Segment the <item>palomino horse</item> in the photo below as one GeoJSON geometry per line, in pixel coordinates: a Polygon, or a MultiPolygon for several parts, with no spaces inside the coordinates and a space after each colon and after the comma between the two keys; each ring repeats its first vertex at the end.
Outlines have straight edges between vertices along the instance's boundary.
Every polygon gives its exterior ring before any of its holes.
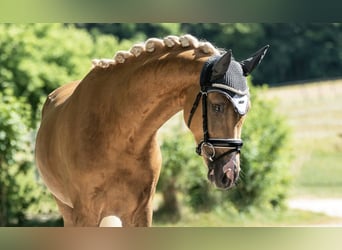
{"type": "Polygon", "coordinates": [[[42,111],[42,119],[36,142],[36,163],[43,180],[55,198],[64,221],[64,226],[98,226],[104,225],[115,226],[117,221],[124,226],[150,226],[152,222],[152,202],[161,167],[161,154],[156,138],[157,130],[176,112],[183,110],[185,119],[198,144],[197,153],[202,155],[208,167],[208,178],[220,188],[227,189],[234,185],[239,175],[239,154],[242,143],[240,138],[242,124],[249,105],[249,94],[246,82],[246,77],[262,59],[268,47],[267,45],[249,58],[240,62],[235,61],[231,52],[220,51],[208,42],[201,42],[189,34],[181,37],[169,36],[163,39],[149,39],[144,43],[133,46],[131,50],[118,52],[113,59],[94,60],[92,69],[82,80],[69,83],[53,91],[48,97],[42,111]]]}

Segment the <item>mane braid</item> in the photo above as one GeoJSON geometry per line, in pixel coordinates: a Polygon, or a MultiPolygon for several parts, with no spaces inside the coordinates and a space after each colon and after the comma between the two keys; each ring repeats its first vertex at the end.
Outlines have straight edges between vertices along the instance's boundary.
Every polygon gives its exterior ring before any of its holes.
{"type": "Polygon", "coordinates": [[[143,43],[136,44],[128,51],[119,51],[114,55],[113,59],[93,59],[92,62],[93,67],[97,67],[106,68],[112,65],[121,64],[125,62],[129,58],[138,57],[145,53],[153,53],[157,49],[175,48],[180,46],[186,49],[197,49],[206,54],[211,55],[219,55],[221,51],[216,48],[209,42],[204,41],[200,41],[195,37],[191,35],[187,34],[182,36],[175,36],[171,35],[166,37],[162,39],[154,38],[150,38],[143,43]]]}

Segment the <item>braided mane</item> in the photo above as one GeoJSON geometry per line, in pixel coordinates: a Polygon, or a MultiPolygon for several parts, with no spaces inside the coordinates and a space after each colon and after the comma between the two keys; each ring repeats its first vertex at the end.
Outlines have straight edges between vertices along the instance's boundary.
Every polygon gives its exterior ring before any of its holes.
{"type": "Polygon", "coordinates": [[[155,38],[151,38],[147,40],[143,43],[136,44],[128,51],[119,51],[114,55],[113,59],[93,59],[92,62],[93,67],[97,67],[106,68],[111,65],[120,64],[124,63],[128,58],[138,57],[146,53],[153,53],[157,49],[164,49],[175,48],[180,46],[186,49],[197,49],[206,54],[211,55],[217,55],[221,52],[213,46],[210,42],[200,41],[195,37],[191,35],[187,34],[182,36],[168,36],[162,39],[155,38]]]}

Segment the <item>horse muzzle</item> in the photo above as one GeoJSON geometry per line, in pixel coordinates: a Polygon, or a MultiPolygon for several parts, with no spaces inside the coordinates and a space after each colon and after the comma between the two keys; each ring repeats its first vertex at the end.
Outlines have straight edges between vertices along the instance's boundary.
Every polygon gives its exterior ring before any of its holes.
{"type": "Polygon", "coordinates": [[[236,153],[237,152],[233,152],[229,157],[227,161],[223,159],[217,162],[209,163],[208,179],[212,182],[219,188],[224,189],[226,190],[231,188],[234,187],[239,177],[239,170],[240,172],[239,163],[238,157],[236,153]]]}

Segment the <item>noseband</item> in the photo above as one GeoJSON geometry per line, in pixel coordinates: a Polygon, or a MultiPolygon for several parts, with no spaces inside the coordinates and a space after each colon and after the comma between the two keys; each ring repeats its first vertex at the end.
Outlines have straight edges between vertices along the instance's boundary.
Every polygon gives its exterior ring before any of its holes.
{"type": "Polygon", "coordinates": [[[208,123],[207,100],[208,94],[215,92],[221,94],[225,96],[231,101],[235,108],[235,112],[237,112],[241,114],[245,114],[247,112],[247,108],[241,112],[238,105],[243,102],[243,105],[247,105],[249,95],[248,92],[248,88],[246,91],[242,92],[232,87],[225,84],[219,83],[210,83],[208,76],[210,74],[212,65],[217,59],[214,58],[207,61],[203,67],[201,74],[200,85],[201,89],[196,98],[193,104],[187,124],[190,129],[192,119],[196,111],[200,101],[202,100],[202,114],[203,136],[203,140],[201,140],[196,149],[196,153],[201,156],[203,151],[204,146],[210,149],[210,155],[206,152],[204,156],[208,158],[211,162],[221,159],[221,158],[234,152],[239,153],[243,145],[243,141],[238,138],[231,138],[227,139],[223,138],[211,138],[209,134],[208,127],[208,123]],[[225,148],[229,149],[224,153],[218,156],[216,155],[215,148],[225,148]]]}

